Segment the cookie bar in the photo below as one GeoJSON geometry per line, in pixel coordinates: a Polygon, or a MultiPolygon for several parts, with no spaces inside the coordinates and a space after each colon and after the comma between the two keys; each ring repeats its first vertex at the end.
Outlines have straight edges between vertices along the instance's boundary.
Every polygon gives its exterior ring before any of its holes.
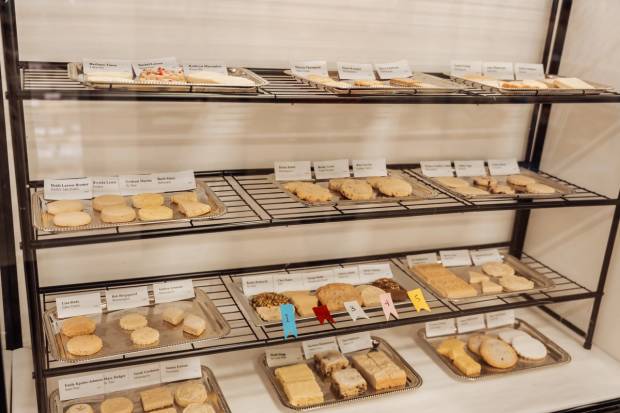
{"type": "Polygon", "coordinates": [[[402,387],[406,384],[407,377],[405,371],[396,365],[386,354],[381,351],[370,351],[369,353],[353,355],[353,365],[374,389],[379,390],[402,387]]]}
{"type": "Polygon", "coordinates": [[[329,376],[333,374],[336,370],[340,370],[349,367],[349,362],[347,358],[339,352],[335,351],[329,351],[327,352],[318,353],[314,355],[315,364],[318,370],[325,376],[329,376]]]}
{"type": "Polygon", "coordinates": [[[149,411],[157,409],[161,409],[170,406],[174,404],[173,396],[169,389],[162,387],[158,387],[140,392],[140,397],[144,411],[149,411]]]}
{"type": "Polygon", "coordinates": [[[361,395],[367,391],[367,382],[357,370],[353,368],[348,368],[336,371],[332,375],[332,385],[340,397],[351,397],[361,395]]]}
{"type": "Polygon", "coordinates": [[[386,292],[391,294],[393,302],[400,302],[409,300],[406,290],[397,282],[390,278],[381,278],[374,281],[372,285],[386,292]]]}
{"type": "Polygon", "coordinates": [[[281,385],[290,403],[294,406],[299,407],[308,406],[324,402],[324,396],[311,369],[304,363],[300,363],[294,365],[277,368],[274,373],[277,379],[281,385]]]}

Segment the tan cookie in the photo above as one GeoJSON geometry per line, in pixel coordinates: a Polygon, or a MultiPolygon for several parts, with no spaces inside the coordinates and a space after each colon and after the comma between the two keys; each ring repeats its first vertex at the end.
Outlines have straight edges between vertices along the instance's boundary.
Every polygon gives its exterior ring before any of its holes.
{"type": "Polygon", "coordinates": [[[94,413],[94,411],[92,407],[88,404],[82,403],[78,404],[76,404],[69,407],[70,408],[65,411],[65,413],[94,413]]]}
{"type": "Polygon", "coordinates": [[[122,223],[134,221],[136,218],[136,213],[134,209],[128,206],[124,205],[116,205],[112,206],[108,206],[104,208],[101,211],[100,217],[102,222],[109,223],[122,223]]]}
{"type": "Polygon", "coordinates": [[[538,183],[532,183],[534,184],[529,184],[526,186],[526,190],[528,193],[535,194],[552,194],[556,192],[554,188],[550,186],[544,184],[538,183]]]}
{"type": "Polygon", "coordinates": [[[118,195],[101,195],[94,198],[92,202],[93,209],[97,211],[102,211],[104,208],[114,206],[126,206],[125,197],[118,195]]]}
{"type": "Polygon", "coordinates": [[[132,413],[134,407],[133,402],[129,399],[125,397],[117,397],[113,398],[107,399],[102,402],[100,407],[101,413],[132,413]]]}
{"type": "Polygon", "coordinates": [[[164,201],[163,195],[156,193],[143,193],[132,196],[132,203],[134,207],[139,209],[149,207],[155,207],[163,205],[164,201]]]}
{"type": "Polygon", "coordinates": [[[471,187],[467,186],[469,187],[462,187],[454,188],[452,189],[460,194],[467,196],[474,196],[487,195],[490,193],[489,192],[480,188],[475,187],[471,187]]]}
{"type": "Polygon", "coordinates": [[[82,211],[76,211],[74,212],[64,212],[54,215],[53,220],[54,225],[61,227],[75,227],[82,226],[90,224],[92,220],[91,216],[87,213],[82,211]]]}
{"type": "Polygon", "coordinates": [[[298,187],[296,193],[299,198],[306,201],[313,202],[327,202],[332,200],[332,194],[328,189],[315,184],[306,184],[298,187]]]}
{"type": "Polygon", "coordinates": [[[501,369],[507,369],[515,366],[518,360],[518,357],[514,349],[509,345],[499,339],[491,338],[490,339],[483,341],[480,347],[480,354],[484,361],[493,367],[501,369]]]}
{"type": "Polygon", "coordinates": [[[470,336],[467,343],[467,348],[474,353],[479,355],[480,353],[480,347],[483,342],[493,337],[483,334],[475,334],[471,336],[470,336]]]}
{"type": "Polygon", "coordinates": [[[294,194],[296,194],[298,188],[304,184],[307,184],[307,182],[297,181],[289,181],[291,182],[287,182],[282,185],[284,189],[294,194]]]}
{"type": "Polygon", "coordinates": [[[479,177],[475,177],[474,180],[475,185],[481,186],[487,188],[493,187],[494,186],[498,183],[496,179],[490,176],[481,176],[479,177]]]}
{"type": "Polygon", "coordinates": [[[437,349],[436,349],[438,353],[451,359],[452,360],[456,359],[459,356],[465,354],[465,349],[466,343],[463,341],[456,338],[450,338],[441,342],[437,349]]]}
{"type": "Polygon", "coordinates": [[[101,338],[95,335],[91,334],[92,335],[82,335],[73,337],[67,341],[66,346],[68,351],[72,354],[78,356],[86,356],[94,354],[98,352],[102,349],[103,345],[101,338]]]}
{"type": "Polygon", "coordinates": [[[139,346],[146,346],[154,344],[158,342],[160,337],[159,331],[153,328],[149,327],[142,327],[135,330],[131,333],[130,337],[133,343],[139,346]]]}
{"type": "Polygon", "coordinates": [[[530,184],[536,183],[536,180],[530,177],[523,175],[518,174],[516,175],[511,175],[507,177],[507,182],[510,184],[517,186],[524,187],[530,184]]]}
{"type": "Polygon", "coordinates": [[[402,179],[393,177],[389,177],[388,179],[385,179],[378,182],[376,188],[383,194],[389,196],[399,197],[408,196],[413,192],[412,186],[406,181],[402,179]]]}
{"type": "Polygon", "coordinates": [[[499,284],[507,290],[512,292],[517,291],[529,290],[534,288],[535,286],[534,282],[524,277],[520,276],[504,276],[499,279],[499,284]]]}
{"type": "Polygon", "coordinates": [[[200,317],[193,314],[188,314],[184,316],[183,325],[183,331],[190,334],[195,336],[199,336],[203,333],[206,328],[206,323],[204,319],[200,317]]]}
{"type": "Polygon", "coordinates": [[[174,407],[169,407],[167,408],[155,410],[150,411],[149,413],[177,413],[177,409],[174,407]]]}
{"type": "Polygon", "coordinates": [[[192,381],[180,385],[176,390],[174,395],[175,401],[180,407],[185,407],[192,403],[199,404],[205,402],[207,399],[207,392],[205,386],[201,383],[196,381],[192,381]]]}
{"type": "Polygon", "coordinates": [[[120,318],[119,323],[120,327],[125,330],[132,331],[147,326],[148,322],[146,318],[142,314],[136,313],[129,313],[120,318]]]}
{"type": "Polygon", "coordinates": [[[83,335],[88,335],[94,333],[96,329],[96,322],[90,318],[83,316],[77,316],[64,320],[61,329],[61,333],[68,337],[73,337],[83,335]]]}
{"type": "Polygon", "coordinates": [[[494,277],[501,277],[515,275],[515,271],[514,268],[507,264],[499,262],[489,262],[482,265],[482,270],[487,274],[494,277]]]}
{"type": "Polygon", "coordinates": [[[210,404],[191,404],[184,408],[183,413],[215,413],[215,411],[213,408],[210,404]]]}
{"type": "Polygon", "coordinates": [[[379,177],[370,177],[366,178],[366,180],[373,188],[377,188],[378,184],[390,178],[386,176],[381,176],[379,177]]]}
{"type": "Polygon", "coordinates": [[[171,208],[164,206],[156,206],[154,207],[146,207],[138,210],[138,215],[141,221],[152,221],[169,220],[173,218],[173,211],[171,208]]]}
{"type": "Polygon", "coordinates": [[[467,181],[460,178],[454,177],[438,177],[434,178],[434,180],[442,185],[443,185],[450,188],[460,188],[469,187],[470,185],[467,181]]]}
{"type": "Polygon", "coordinates": [[[83,210],[83,203],[79,200],[60,200],[58,201],[54,201],[47,204],[47,212],[53,215],[69,212],[77,212],[83,210]]]}
{"type": "Polygon", "coordinates": [[[511,195],[516,193],[516,191],[511,187],[507,185],[495,185],[490,188],[491,193],[496,194],[509,194],[511,195]]]}
{"type": "Polygon", "coordinates": [[[178,307],[174,306],[171,306],[166,308],[163,312],[162,316],[163,320],[175,326],[179,324],[183,321],[185,315],[185,311],[178,307]]]}
{"type": "Polygon", "coordinates": [[[364,87],[385,87],[388,86],[383,83],[383,82],[376,80],[355,80],[354,83],[355,86],[364,87]]]}
{"type": "Polygon", "coordinates": [[[140,397],[144,411],[151,411],[157,409],[161,409],[169,406],[173,406],[174,402],[172,395],[169,389],[165,387],[156,387],[140,392],[140,397]]]}
{"type": "Polygon", "coordinates": [[[349,181],[342,183],[340,187],[340,192],[347,198],[351,200],[368,200],[374,198],[374,192],[372,187],[367,182],[359,180],[349,180],[349,181]]]}
{"type": "Polygon", "coordinates": [[[332,190],[336,191],[340,191],[341,186],[346,182],[353,181],[353,179],[349,178],[341,178],[337,179],[331,179],[328,184],[329,189],[332,190]]]}
{"type": "Polygon", "coordinates": [[[179,207],[179,211],[186,216],[191,218],[196,217],[207,214],[211,211],[211,207],[207,204],[201,202],[193,201],[180,201],[178,203],[179,207]]]}
{"type": "Polygon", "coordinates": [[[176,203],[178,204],[183,201],[191,201],[196,202],[198,201],[197,194],[194,192],[183,192],[172,195],[171,200],[172,203],[176,203]]]}

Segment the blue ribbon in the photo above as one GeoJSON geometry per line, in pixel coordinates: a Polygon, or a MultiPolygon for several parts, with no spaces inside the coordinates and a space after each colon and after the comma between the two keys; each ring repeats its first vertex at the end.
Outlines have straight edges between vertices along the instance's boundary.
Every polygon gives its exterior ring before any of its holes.
{"type": "Polygon", "coordinates": [[[295,320],[295,310],[293,304],[280,304],[281,319],[284,335],[285,340],[290,334],[297,338],[298,337],[298,333],[295,320]]]}

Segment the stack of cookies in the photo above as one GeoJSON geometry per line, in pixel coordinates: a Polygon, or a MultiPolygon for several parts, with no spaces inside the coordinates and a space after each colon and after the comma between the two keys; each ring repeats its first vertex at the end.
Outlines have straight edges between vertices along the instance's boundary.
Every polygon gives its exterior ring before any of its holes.
{"type": "Polygon", "coordinates": [[[514,195],[518,193],[536,195],[551,195],[557,192],[553,187],[539,182],[532,176],[520,174],[506,176],[504,181],[500,182],[497,177],[487,176],[482,176],[474,177],[471,183],[466,179],[455,177],[439,177],[433,178],[434,181],[445,187],[462,195],[472,197],[493,194],[510,195],[514,195]]]}

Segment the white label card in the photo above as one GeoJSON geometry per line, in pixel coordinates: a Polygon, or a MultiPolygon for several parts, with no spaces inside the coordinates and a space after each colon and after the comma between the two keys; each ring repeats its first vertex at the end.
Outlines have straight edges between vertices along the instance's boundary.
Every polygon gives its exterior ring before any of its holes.
{"type": "Polygon", "coordinates": [[[514,68],[512,62],[483,62],[483,75],[491,77],[495,79],[504,80],[514,80],[514,68]]]}
{"type": "Polygon", "coordinates": [[[186,170],[186,171],[162,173],[156,173],[152,174],[154,188],[155,192],[166,192],[179,191],[192,190],[196,188],[196,184],[194,172],[193,170],[186,170]]]}
{"type": "Polygon", "coordinates": [[[285,365],[293,364],[301,362],[304,360],[300,347],[285,347],[281,348],[269,349],[265,351],[266,356],[266,360],[268,367],[277,367],[285,365]]]}
{"type": "Polygon", "coordinates": [[[103,74],[112,72],[115,73],[123,73],[132,74],[132,66],[130,61],[118,60],[103,60],[83,59],[83,72],[88,75],[99,74],[103,74]]]}
{"type": "Polygon", "coordinates": [[[103,195],[110,194],[116,195],[120,193],[119,177],[113,176],[100,176],[98,177],[91,177],[92,184],[92,188],[93,196],[103,195]]]}
{"type": "Polygon", "coordinates": [[[133,387],[132,378],[133,378],[129,370],[118,370],[116,371],[108,371],[103,373],[104,379],[104,387],[105,393],[108,393],[125,390],[129,389],[133,387]]]}
{"type": "Polygon", "coordinates": [[[450,76],[461,77],[471,75],[480,75],[482,72],[482,61],[451,61],[450,76]]]}
{"type": "Polygon", "coordinates": [[[545,76],[544,69],[542,64],[528,63],[515,63],[515,76],[517,80],[544,80],[545,76]]]}
{"type": "Polygon", "coordinates": [[[144,175],[123,175],[119,176],[119,186],[121,195],[133,195],[145,192],[151,192],[155,191],[156,185],[154,181],[154,176],[150,174],[146,174],[144,175]]]}
{"type": "Polygon", "coordinates": [[[312,180],[311,167],[311,161],[280,161],[274,163],[275,180],[280,181],[308,180],[312,180]]]}
{"type": "Polygon", "coordinates": [[[347,335],[337,337],[338,344],[342,353],[348,353],[366,349],[372,348],[372,340],[368,332],[363,332],[347,335]]]}
{"type": "Polygon", "coordinates": [[[183,280],[165,282],[155,283],[153,285],[153,290],[155,301],[155,303],[163,303],[176,301],[193,298],[195,297],[195,292],[193,287],[193,283],[191,279],[183,280]]]}
{"type": "Polygon", "coordinates": [[[75,179],[44,179],[44,198],[47,200],[72,200],[91,199],[93,196],[92,183],[90,178],[79,178],[75,179]]]}
{"type": "Polygon", "coordinates": [[[335,337],[328,337],[319,339],[306,341],[302,342],[303,351],[305,359],[310,359],[317,353],[328,351],[338,351],[339,349],[337,342],[335,337]]]}
{"type": "Polygon", "coordinates": [[[106,304],[107,310],[112,311],[123,309],[135,308],[149,305],[150,303],[148,292],[148,289],[145,285],[140,287],[135,287],[106,290],[105,294],[106,296],[106,304]]]}
{"type": "Polygon", "coordinates": [[[513,158],[508,159],[487,160],[487,162],[490,174],[490,175],[494,176],[498,176],[515,174],[519,174],[520,170],[517,161],[513,158]]]}
{"type": "Polygon", "coordinates": [[[495,312],[485,314],[487,328],[494,328],[507,325],[513,325],[515,322],[515,314],[514,310],[507,310],[503,311],[495,312]]]}
{"type": "Polygon", "coordinates": [[[437,177],[452,176],[454,175],[451,160],[439,160],[437,161],[420,161],[421,169],[423,175],[430,177],[437,177]]]}
{"type": "Polygon", "coordinates": [[[199,358],[192,358],[180,359],[168,361],[164,361],[160,363],[160,368],[161,382],[165,383],[183,380],[193,379],[202,377],[201,363],[199,358]]]}
{"type": "Polygon", "coordinates": [[[293,74],[304,77],[311,74],[323,76],[328,76],[327,62],[318,60],[316,61],[305,61],[291,62],[291,70],[293,74]]]}
{"type": "Polygon", "coordinates": [[[456,333],[455,319],[445,319],[431,322],[427,322],[425,325],[425,332],[427,337],[434,337],[439,336],[450,335],[456,333]]]}
{"type": "Polygon", "coordinates": [[[407,255],[407,263],[409,268],[412,268],[417,265],[422,264],[437,264],[437,254],[433,252],[434,253],[430,253],[411,255],[407,255]]]}
{"type": "Polygon", "coordinates": [[[143,70],[149,68],[156,68],[161,67],[173,71],[178,69],[179,65],[177,59],[174,57],[164,57],[162,58],[157,58],[141,61],[134,62],[133,65],[134,71],[138,77],[143,70]]]}
{"type": "Polygon", "coordinates": [[[473,261],[474,265],[482,265],[489,262],[502,262],[502,258],[497,248],[490,248],[492,249],[475,250],[471,250],[470,254],[473,261]]]}
{"type": "Polygon", "coordinates": [[[483,329],[486,327],[485,322],[484,315],[480,314],[481,315],[476,315],[460,317],[456,318],[457,329],[458,333],[465,333],[469,332],[483,329]]]}
{"type": "Polygon", "coordinates": [[[226,65],[221,63],[188,63],[183,65],[184,73],[203,72],[205,71],[217,73],[225,75],[228,75],[228,69],[226,65]]]}
{"type": "Polygon", "coordinates": [[[142,365],[128,370],[131,377],[132,388],[142,387],[147,386],[159,384],[161,383],[161,376],[160,363],[154,364],[142,365]]]}
{"type": "Polygon", "coordinates": [[[399,61],[388,63],[375,63],[375,69],[378,74],[380,79],[405,78],[412,76],[412,71],[409,64],[406,60],[399,60],[399,61]]]}
{"type": "Polygon", "coordinates": [[[455,160],[454,163],[456,174],[459,177],[482,176],[486,176],[486,172],[483,160],[455,160]]]}
{"type": "Polygon", "coordinates": [[[304,277],[300,274],[279,273],[273,275],[273,290],[268,290],[271,291],[281,292],[286,291],[297,291],[304,290],[304,277]]]}
{"type": "Polygon", "coordinates": [[[84,397],[99,395],[104,393],[104,378],[103,374],[95,374],[93,375],[76,377],[76,378],[58,380],[60,401],[69,400],[84,397]]]}
{"type": "Polygon", "coordinates": [[[387,176],[387,171],[386,162],[385,158],[377,158],[379,159],[357,160],[353,160],[352,163],[353,169],[353,173],[355,177],[368,177],[383,176],[387,176]]]}
{"type": "Polygon", "coordinates": [[[365,283],[371,283],[380,278],[393,278],[393,274],[391,268],[390,263],[377,263],[375,264],[362,264],[358,266],[360,282],[365,283]]]}
{"type": "Polygon", "coordinates": [[[444,250],[439,252],[441,260],[441,264],[446,267],[466,266],[470,266],[472,264],[469,252],[468,250],[444,250]]]}
{"type": "Polygon", "coordinates": [[[359,275],[358,266],[349,266],[347,267],[334,269],[334,282],[342,283],[346,283],[350,284],[357,285],[361,283],[359,275]]]}
{"type": "Polygon", "coordinates": [[[57,315],[59,319],[75,316],[93,314],[98,314],[102,312],[101,301],[101,297],[99,292],[90,293],[77,295],[60,297],[56,298],[56,305],[57,315]]]}
{"type": "Polygon", "coordinates": [[[350,176],[349,163],[348,159],[343,159],[339,160],[317,161],[313,161],[314,172],[316,179],[320,179],[343,178],[350,176]]]}
{"type": "Polygon", "coordinates": [[[373,64],[365,63],[338,62],[337,65],[340,80],[374,80],[375,77],[372,65],[373,64]]]}
{"type": "Polygon", "coordinates": [[[274,291],[274,274],[262,274],[264,275],[246,276],[242,277],[242,288],[244,295],[249,296],[255,295],[263,292],[267,292],[274,291]]]}
{"type": "Polygon", "coordinates": [[[308,273],[303,273],[304,287],[305,290],[315,290],[322,286],[333,282],[334,275],[333,270],[329,269],[330,270],[324,270],[308,273]]]}
{"type": "Polygon", "coordinates": [[[369,317],[365,312],[357,301],[347,301],[349,302],[344,302],[343,305],[344,305],[346,310],[353,321],[355,321],[359,318],[364,318],[368,319],[369,317]]]}

